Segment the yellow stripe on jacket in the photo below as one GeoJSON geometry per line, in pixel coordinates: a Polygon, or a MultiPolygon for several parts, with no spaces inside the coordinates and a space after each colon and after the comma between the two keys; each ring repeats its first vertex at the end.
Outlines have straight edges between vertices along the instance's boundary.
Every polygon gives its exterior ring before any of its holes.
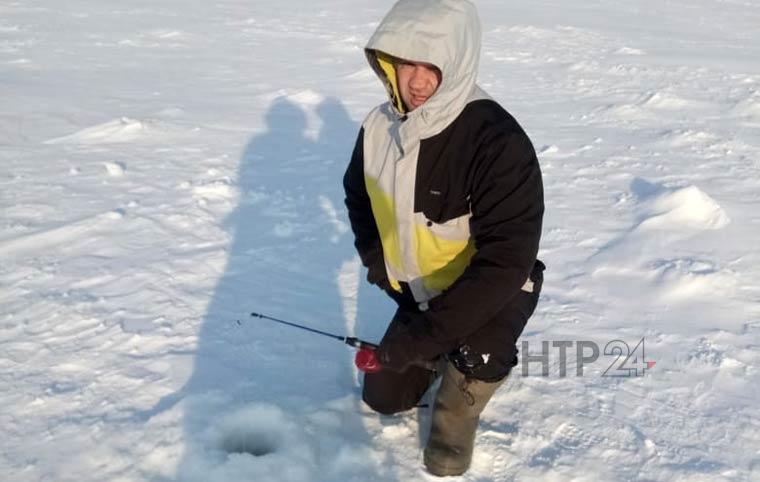
{"type": "MultiPolygon", "coordinates": [[[[417,266],[412,270],[419,273],[427,290],[441,292],[453,284],[465,270],[476,251],[473,240],[469,238],[469,230],[465,225],[469,216],[464,216],[443,224],[434,224],[430,226],[423,222],[414,222],[414,245],[406,249],[415,249],[414,257],[417,266]],[[467,237],[462,239],[465,232],[467,237]]],[[[403,265],[403,259],[398,230],[398,222],[393,198],[379,187],[377,181],[365,175],[365,184],[370,200],[373,213],[379,232],[386,264],[390,269],[388,275],[392,288],[401,292],[400,284],[392,272],[401,273],[410,272],[403,265]]]]}

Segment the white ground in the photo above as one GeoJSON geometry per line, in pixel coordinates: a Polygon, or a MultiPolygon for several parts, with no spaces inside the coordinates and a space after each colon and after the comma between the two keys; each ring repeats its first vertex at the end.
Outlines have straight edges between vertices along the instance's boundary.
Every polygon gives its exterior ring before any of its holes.
{"type": "MultiPolygon", "coordinates": [[[[392,312],[391,303],[363,282],[342,203],[341,177],[361,118],[384,96],[360,49],[391,2],[374,0],[214,1],[0,1],[0,478],[4,481],[164,481],[168,480],[345,481],[433,480],[421,468],[421,447],[429,417],[425,410],[396,417],[380,417],[361,404],[351,351],[339,343],[248,317],[251,310],[303,322],[321,329],[378,340],[392,312]],[[259,458],[234,451],[272,452],[259,458]]],[[[760,480],[760,249],[760,4],[752,0],[590,0],[582,2],[478,0],[485,31],[480,83],[523,123],[541,156],[547,205],[541,256],[548,266],[543,298],[523,337],[536,355],[543,341],[573,340],[645,342],[647,359],[657,364],[640,377],[601,376],[617,357],[603,354],[577,377],[574,345],[568,352],[568,377],[561,377],[558,349],[552,348],[548,378],[534,362],[527,377],[519,367],[484,413],[474,464],[465,481],[518,480],[760,480]]]]}

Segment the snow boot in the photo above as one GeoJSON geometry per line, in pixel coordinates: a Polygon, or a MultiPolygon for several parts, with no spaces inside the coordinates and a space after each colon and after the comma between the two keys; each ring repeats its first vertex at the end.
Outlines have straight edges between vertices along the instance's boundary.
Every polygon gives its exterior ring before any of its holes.
{"type": "Polygon", "coordinates": [[[467,378],[449,362],[446,366],[440,387],[436,396],[433,412],[431,432],[424,453],[424,463],[431,474],[442,477],[447,476],[460,475],[467,471],[471,462],[476,431],[479,423],[479,416],[496,390],[507,378],[491,383],[467,378]]]}

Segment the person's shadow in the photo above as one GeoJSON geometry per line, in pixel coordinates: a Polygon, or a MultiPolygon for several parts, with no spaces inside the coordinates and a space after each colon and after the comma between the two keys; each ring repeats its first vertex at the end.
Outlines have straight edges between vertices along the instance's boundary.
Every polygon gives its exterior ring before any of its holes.
{"type": "Polygon", "coordinates": [[[338,341],[249,315],[257,312],[342,336],[354,334],[377,343],[392,313],[392,304],[363,281],[343,207],[342,176],[349,160],[358,129],[339,100],[326,98],[315,110],[322,124],[317,140],[307,138],[307,112],[285,98],[275,100],[266,113],[267,131],[251,139],[242,153],[237,182],[240,192],[239,204],[222,225],[231,237],[225,269],[215,288],[198,334],[192,373],[183,388],[163,398],[153,408],[140,414],[146,420],[170,410],[182,414],[184,452],[177,467],[177,479],[210,482],[217,480],[396,480],[388,459],[374,469],[361,457],[334,462],[335,454],[357,445],[371,450],[372,441],[362,422],[369,410],[362,402],[356,372],[352,365],[353,350],[338,341]]]}

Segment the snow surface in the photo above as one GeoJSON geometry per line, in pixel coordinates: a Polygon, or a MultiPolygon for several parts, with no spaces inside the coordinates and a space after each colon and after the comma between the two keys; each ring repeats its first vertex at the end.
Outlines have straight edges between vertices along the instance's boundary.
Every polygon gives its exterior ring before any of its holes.
{"type": "MultiPolygon", "coordinates": [[[[251,310],[302,322],[320,329],[378,341],[392,312],[391,302],[364,283],[343,208],[341,178],[361,119],[384,95],[363,57],[362,46],[392,2],[385,0],[202,1],[26,0],[0,2],[0,479],[4,481],[386,481],[433,480],[422,468],[421,453],[430,417],[425,409],[394,417],[378,416],[362,404],[351,350],[337,342],[249,317],[251,310]]],[[[601,376],[616,359],[602,354],[579,378],[573,348],[563,378],[557,350],[553,348],[548,378],[533,364],[527,377],[519,366],[483,414],[472,471],[457,480],[652,480],[725,481],[760,480],[760,249],[760,3],[750,0],[591,0],[580,2],[478,0],[485,31],[480,83],[518,118],[537,146],[544,174],[547,206],[541,256],[548,266],[542,300],[523,337],[537,354],[543,341],[590,340],[602,346],[617,338],[632,346],[645,336],[646,359],[657,363],[641,377],[601,376]]]]}

